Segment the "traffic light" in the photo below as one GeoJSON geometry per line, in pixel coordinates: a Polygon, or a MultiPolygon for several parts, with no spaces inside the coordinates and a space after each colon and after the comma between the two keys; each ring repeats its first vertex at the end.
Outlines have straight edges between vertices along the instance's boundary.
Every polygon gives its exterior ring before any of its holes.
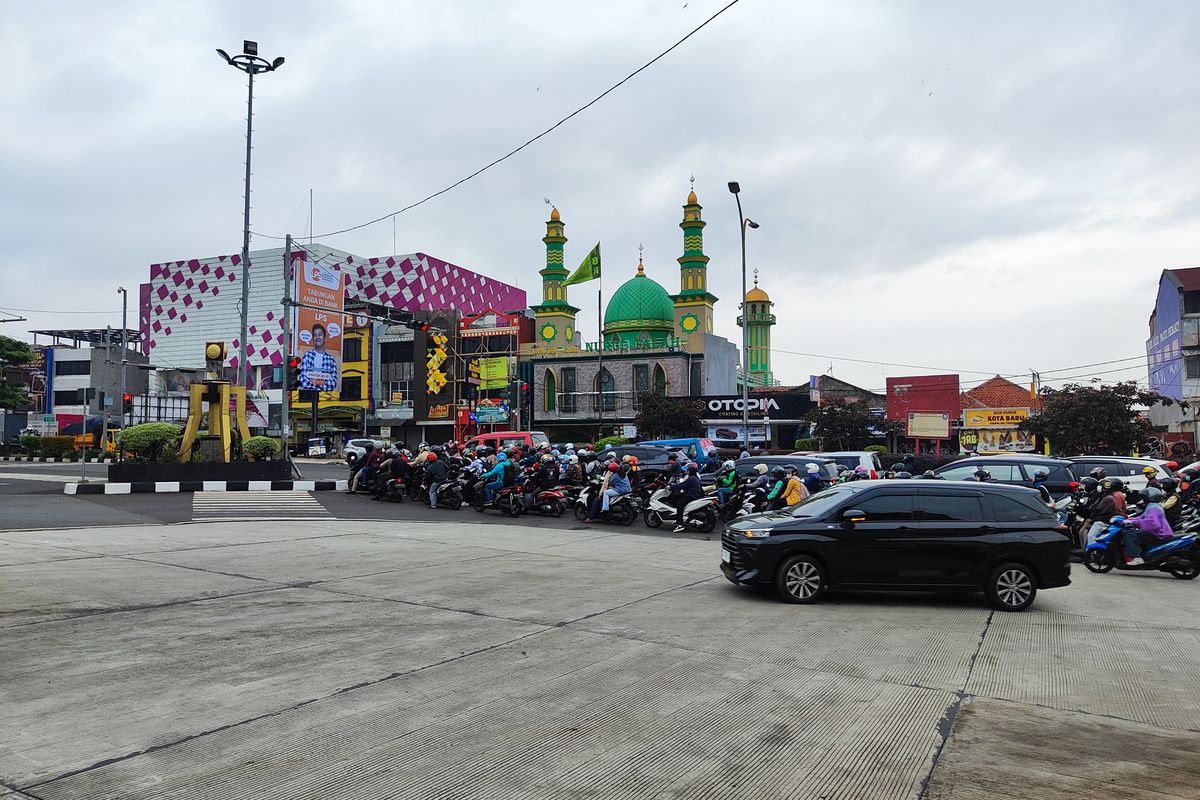
{"type": "Polygon", "coordinates": [[[406,327],[415,331],[427,332],[430,328],[430,324],[427,322],[421,321],[414,319],[405,323],[406,327]]]}
{"type": "Polygon", "coordinates": [[[300,379],[300,368],[301,358],[297,356],[291,356],[288,362],[288,371],[287,375],[288,383],[288,387],[294,390],[299,387],[300,379]]]}
{"type": "Polygon", "coordinates": [[[519,389],[522,396],[527,396],[530,389],[530,386],[528,382],[521,382],[519,389]]]}
{"type": "Polygon", "coordinates": [[[123,405],[123,413],[127,415],[133,412],[133,396],[131,393],[127,392],[122,395],[123,405]]]}

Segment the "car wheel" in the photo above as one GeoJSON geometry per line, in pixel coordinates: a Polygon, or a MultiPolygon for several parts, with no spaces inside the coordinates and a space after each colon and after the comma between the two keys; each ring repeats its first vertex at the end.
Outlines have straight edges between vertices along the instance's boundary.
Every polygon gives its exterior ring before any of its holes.
{"type": "Polygon", "coordinates": [[[582,521],[588,519],[589,515],[589,512],[585,504],[581,502],[577,502],[574,507],[574,514],[577,519],[582,521]]]}
{"type": "Polygon", "coordinates": [[[709,533],[715,528],[717,521],[716,515],[711,506],[705,509],[702,522],[698,528],[698,532],[709,533]]]}
{"type": "Polygon", "coordinates": [[[990,604],[997,610],[1015,612],[1022,611],[1031,605],[1037,593],[1036,579],[1030,568],[1023,564],[1012,562],[1000,565],[992,571],[985,586],[985,593],[990,604]]]}
{"type": "Polygon", "coordinates": [[[804,604],[815,603],[827,589],[827,579],[823,565],[813,557],[806,555],[798,555],[785,560],[780,566],[776,575],[775,585],[777,596],[786,602],[804,604]]]}
{"type": "Polygon", "coordinates": [[[1106,573],[1112,570],[1113,566],[1108,560],[1106,551],[1095,549],[1084,552],[1083,563],[1086,569],[1094,573],[1101,574],[1106,573]]]}
{"type": "Polygon", "coordinates": [[[661,515],[658,511],[652,509],[648,509],[644,512],[643,519],[645,525],[651,528],[657,528],[661,527],[663,523],[663,519],[661,515]]]}

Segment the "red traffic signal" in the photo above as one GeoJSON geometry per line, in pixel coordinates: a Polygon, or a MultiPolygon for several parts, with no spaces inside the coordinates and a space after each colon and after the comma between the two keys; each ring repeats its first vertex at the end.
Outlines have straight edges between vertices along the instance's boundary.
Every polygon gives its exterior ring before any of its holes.
{"type": "Polygon", "coordinates": [[[126,404],[132,401],[133,395],[129,392],[123,394],[123,400],[126,404]]]}
{"type": "Polygon", "coordinates": [[[288,360],[289,367],[294,369],[299,367],[301,360],[301,358],[297,356],[293,356],[288,360]]]}
{"type": "Polygon", "coordinates": [[[526,382],[522,382],[520,385],[520,392],[525,393],[529,391],[529,384],[526,382]]]}

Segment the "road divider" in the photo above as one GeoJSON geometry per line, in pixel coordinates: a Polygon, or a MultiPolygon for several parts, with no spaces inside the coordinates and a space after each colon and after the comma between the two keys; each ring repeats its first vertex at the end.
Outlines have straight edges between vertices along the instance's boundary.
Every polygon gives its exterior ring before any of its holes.
{"type": "Polygon", "coordinates": [[[202,481],[113,483],[105,482],[83,483],[78,482],[65,484],[64,493],[69,495],[204,492],[261,492],[284,491],[347,491],[348,480],[328,480],[302,481],[202,481]]]}

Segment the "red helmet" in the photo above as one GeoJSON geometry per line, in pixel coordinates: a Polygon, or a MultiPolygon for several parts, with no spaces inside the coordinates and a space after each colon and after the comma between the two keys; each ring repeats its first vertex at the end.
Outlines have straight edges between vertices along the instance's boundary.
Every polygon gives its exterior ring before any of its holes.
{"type": "Polygon", "coordinates": [[[607,467],[609,472],[618,472],[619,468],[618,464],[614,462],[610,462],[607,467]]]}
{"type": "Polygon", "coordinates": [[[429,461],[437,461],[438,459],[438,455],[434,452],[431,451],[427,459],[429,461]]]}
{"type": "Polygon", "coordinates": [[[1169,469],[1173,471],[1177,470],[1179,467],[1178,463],[1174,461],[1167,461],[1164,466],[1169,469]]]}

